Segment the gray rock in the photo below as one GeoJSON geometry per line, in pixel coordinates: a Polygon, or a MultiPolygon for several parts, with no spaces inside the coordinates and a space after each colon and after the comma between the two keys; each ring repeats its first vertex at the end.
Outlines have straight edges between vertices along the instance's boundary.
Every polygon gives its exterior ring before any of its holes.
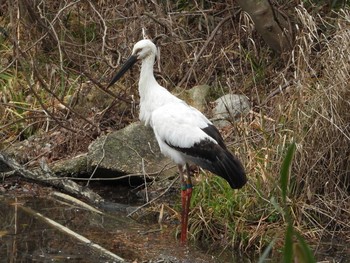
{"type": "Polygon", "coordinates": [[[172,92],[175,96],[185,101],[185,102],[203,112],[207,111],[207,107],[209,99],[208,98],[210,94],[211,87],[205,84],[203,85],[199,85],[195,86],[188,90],[178,87],[172,92]]]}
{"type": "Polygon", "coordinates": [[[249,101],[247,97],[243,95],[230,94],[226,94],[215,101],[216,106],[213,110],[213,116],[212,121],[216,126],[221,127],[228,125],[233,121],[248,113],[250,110],[250,105],[249,101]]]}
{"type": "Polygon", "coordinates": [[[51,164],[50,166],[51,172],[52,172],[57,176],[61,176],[63,177],[68,176],[75,177],[79,177],[80,174],[86,174],[92,169],[88,166],[87,159],[87,153],[85,153],[76,156],[72,158],[63,160],[60,160],[51,164]]]}
{"type": "MultiPolygon", "coordinates": [[[[97,166],[93,177],[98,178],[105,177],[110,178],[130,174],[137,174],[143,177],[144,172],[148,175],[158,175],[161,171],[163,175],[174,175],[176,169],[173,162],[161,154],[157,141],[151,128],[145,126],[139,122],[131,124],[125,128],[100,137],[90,144],[88,152],[79,155],[72,158],[60,160],[49,164],[50,171],[57,176],[65,176],[78,177],[82,175],[91,175],[97,166]]],[[[24,141],[9,148],[3,153],[23,163],[27,162],[28,152],[27,148],[31,145],[31,149],[35,148],[32,144],[39,148],[39,139],[33,136],[32,139],[24,141]]],[[[6,164],[0,161],[0,172],[6,172],[11,170],[6,164]]]]}
{"type": "Polygon", "coordinates": [[[89,146],[88,161],[88,165],[92,170],[98,165],[99,170],[106,171],[106,173],[100,176],[109,177],[115,177],[119,175],[130,174],[143,174],[143,170],[147,174],[151,174],[155,175],[167,166],[172,163],[169,159],[165,158],[161,153],[153,132],[150,127],[146,127],[142,124],[140,122],[131,124],[123,129],[108,134],[99,138],[89,146]]]}
{"type": "Polygon", "coordinates": [[[205,111],[207,107],[207,99],[209,94],[210,88],[210,86],[206,85],[197,85],[187,91],[189,95],[191,101],[191,105],[201,111],[205,111]]]}

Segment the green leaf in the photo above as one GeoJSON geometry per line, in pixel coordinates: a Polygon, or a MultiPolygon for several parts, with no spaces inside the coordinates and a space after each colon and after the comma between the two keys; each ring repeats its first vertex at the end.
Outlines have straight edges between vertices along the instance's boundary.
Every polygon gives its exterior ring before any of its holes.
{"type": "Polygon", "coordinates": [[[287,192],[288,188],[289,176],[290,170],[292,163],[293,158],[296,147],[295,143],[293,142],[288,148],[287,153],[284,159],[281,167],[280,176],[280,182],[282,194],[283,202],[286,203],[287,192]]]}
{"type": "Polygon", "coordinates": [[[294,233],[292,224],[290,223],[289,223],[286,230],[285,241],[284,247],[283,250],[283,263],[292,263],[293,261],[293,233],[294,233]]]}

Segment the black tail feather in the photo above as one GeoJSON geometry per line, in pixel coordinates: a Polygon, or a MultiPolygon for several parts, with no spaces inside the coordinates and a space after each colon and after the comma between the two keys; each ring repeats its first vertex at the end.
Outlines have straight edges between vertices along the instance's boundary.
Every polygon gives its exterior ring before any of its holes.
{"type": "Polygon", "coordinates": [[[243,187],[247,183],[247,178],[243,166],[240,161],[227,150],[222,149],[222,150],[217,156],[216,160],[211,163],[210,167],[206,168],[215,174],[225,179],[233,189],[238,189],[243,187]]]}
{"type": "Polygon", "coordinates": [[[230,185],[233,189],[237,189],[242,187],[246,184],[247,178],[243,166],[239,160],[233,155],[228,151],[222,138],[217,128],[213,125],[207,125],[209,126],[201,130],[217,141],[218,145],[212,145],[212,151],[210,155],[206,155],[211,159],[207,165],[206,169],[225,179],[230,185]]]}
{"type": "Polygon", "coordinates": [[[174,146],[167,142],[165,142],[167,145],[176,150],[183,153],[187,160],[192,162],[200,166],[225,179],[233,189],[238,189],[242,187],[246,184],[247,180],[245,172],[243,166],[239,160],[233,155],[229,152],[223,142],[219,144],[215,143],[210,140],[206,139],[194,144],[192,147],[186,148],[174,146]]]}

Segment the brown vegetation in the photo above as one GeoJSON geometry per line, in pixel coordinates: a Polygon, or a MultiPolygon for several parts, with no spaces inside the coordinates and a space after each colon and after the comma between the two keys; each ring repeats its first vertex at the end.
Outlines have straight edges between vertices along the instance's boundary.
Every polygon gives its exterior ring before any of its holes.
{"type": "Polygon", "coordinates": [[[349,200],[350,184],[350,88],[348,82],[350,75],[350,9],[330,11],[327,6],[297,6],[291,1],[282,7],[293,19],[296,38],[292,52],[278,56],[274,55],[256,32],[250,19],[236,4],[229,1],[190,3],[186,1],[67,1],[34,1],[35,4],[25,0],[13,5],[8,1],[1,4],[0,32],[0,96],[1,143],[4,147],[12,142],[25,139],[35,133],[52,140],[62,140],[61,144],[46,154],[51,159],[66,157],[68,151],[73,155],[86,149],[88,143],[99,135],[112,129],[118,129],[137,119],[133,105],[137,99],[137,70],[132,71],[121,85],[110,91],[104,88],[115,70],[128,56],[134,43],[146,35],[150,38],[156,38],[160,53],[157,70],[158,81],[170,89],[179,85],[183,90],[199,84],[212,85],[214,96],[219,96],[223,91],[244,94],[250,98],[253,108],[250,115],[226,130],[226,139],[244,162],[250,179],[249,185],[240,193],[236,193],[232,204],[237,210],[233,227],[219,219],[228,220],[219,213],[215,219],[215,210],[201,214],[206,204],[197,200],[194,206],[192,228],[195,237],[219,239],[226,245],[263,248],[286,222],[275,204],[279,201],[278,174],[286,148],[293,140],[298,144],[290,184],[289,201],[292,209],[296,227],[310,239],[317,240],[325,236],[350,238],[350,204],[349,200]],[[101,97],[88,97],[92,93],[99,93],[101,97]]]}

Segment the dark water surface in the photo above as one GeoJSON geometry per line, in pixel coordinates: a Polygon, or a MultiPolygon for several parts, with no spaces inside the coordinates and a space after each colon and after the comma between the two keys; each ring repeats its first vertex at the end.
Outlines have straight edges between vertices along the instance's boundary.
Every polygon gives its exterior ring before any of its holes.
{"type": "Polygon", "coordinates": [[[160,225],[142,225],[127,217],[123,213],[99,214],[58,200],[54,196],[38,197],[27,196],[17,197],[6,196],[0,196],[0,262],[118,262],[118,259],[111,256],[94,247],[93,244],[100,246],[128,262],[236,262],[231,255],[224,254],[220,256],[211,254],[192,246],[181,246],[175,237],[173,231],[163,227],[162,231],[157,231],[160,225]],[[78,234],[79,238],[71,234],[70,230],[78,234]]]}
{"type": "MultiPolygon", "coordinates": [[[[79,204],[65,200],[53,194],[52,189],[40,189],[24,195],[23,190],[27,186],[20,186],[22,193],[7,191],[3,191],[4,195],[0,195],[0,263],[6,262],[118,262],[121,257],[125,262],[142,263],[176,263],[233,262],[258,262],[258,256],[238,256],[236,251],[225,251],[221,248],[217,250],[191,244],[187,246],[181,246],[174,233],[174,227],[165,225],[161,228],[159,224],[145,222],[141,224],[126,216],[126,211],[102,213],[95,212],[83,207],[79,204]]],[[[333,250],[318,249],[317,256],[319,262],[328,263],[339,262],[343,263],[350,262],[350,245],[341,243],[338,247],[333,244],[328,244],[333,250]]],[[[110,191],[119,196],[127,196],[122,188],[118,189],[114,188],[110,191]]],[[[276,258],[264,262],[280,262],[276,258]]],[[[114,202],[123,201],[115,198],[108,198],[114,202]]],[[[103,191],[109,190],[103,186],[103,191]]]]}

